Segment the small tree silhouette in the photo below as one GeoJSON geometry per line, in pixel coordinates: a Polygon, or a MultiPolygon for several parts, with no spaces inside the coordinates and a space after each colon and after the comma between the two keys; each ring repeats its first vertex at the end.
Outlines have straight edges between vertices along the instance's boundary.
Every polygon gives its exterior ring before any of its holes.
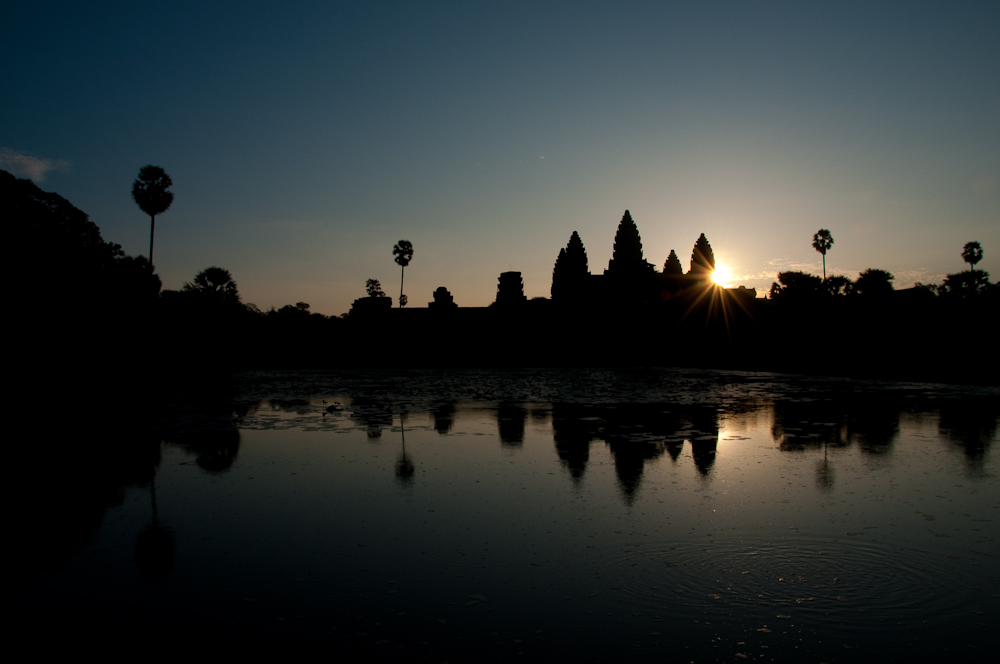
{"type": "Polygon", "coordinates": [[[973,270],[975,265],[983,258],[983,251],[979,242],[973,241],[965,244],[963,248],[962,255],[963,261],[969,263],[971,272],[973,270]]]}
{"type": "Polygon", "coordinates": [[[829,230],[825,229],[821,229],[815,233],[813,237],[812,245],[815,250],[822,254],[823,260],[823,279],[826,280],[825,259],[827,251],[833,246],[834,240],[829,230]]]}
{"type": "Polygon", "coordinates": [[[886,295],[894,290],[892,283],[894,276],[890,272],[879,269],[870,268],[859,274],[852,290],[856,293],[863,296],[882,296],[886,295]]]}
{"type": "Polygon", "coordinates": [[[153,245],[155,225],[155,216],[164,212],[171,206],[174,196],[168,189],[172,184],[172,180],[161,167],[150,165],[146,165],[140,169],[139,174],[132,186],[132,197],[141,210],[151,216],[150,250],[149,254],[150,272],[153,272],[153,245]]]}
{"type": "Polygon", "coordinates": [[[986,293],[990,287],[989,273],[982,270],[971,270],[947,275],[942,283],[937,289],[938,294],[945,297],[962,299],[975,297],[986,293]]]}
{"type": "Polygon", "coordinates": [[[212,266],[198,273],[192,282],[185,283],[182,290],[186,292],[195,292],[224,301],[233,302],[239,302],[240,298],[237,289],[237,285],[229,271],[218,267],[212,266]]]}
{"type": "Polygon", "coordinates": [[[379,280],[375,279],[367,279],[365,287],[369,298],[381,298],[386,296],[381,287],[379,280]]]}
{"type": "Polygon", "coordinates": [[[823,280],[823,286],[826,292],[832,296],[840,296],[848,294],[854,286],[853,282],[847,277],[839,275],[835,275],[823,280]]]}
{"type": "Polygon", "coordinates": [[[796,300],[804,301],[814,297],[819,293],[822,283],[819,277],[798,271],[787,271],[778,273],[778,282],[774,282],[771,287],[770,294],[771,299],[796,300]]]}
{"type": "Polygon", "coordinates": [[[409,264],[412,259],[414,251],[412,243],[406,240],[400,240],[393,248],[394,259],[397,264],[401,266],[401,275],[400,308],[402,308],[406,303],[403,293],[403,282],[405,274],[405,267],[409,264]]]}

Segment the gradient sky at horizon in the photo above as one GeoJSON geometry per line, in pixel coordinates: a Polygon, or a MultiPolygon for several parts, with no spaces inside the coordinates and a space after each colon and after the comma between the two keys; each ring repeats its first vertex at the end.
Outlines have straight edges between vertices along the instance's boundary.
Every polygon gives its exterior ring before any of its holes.
{"type": "Polygon", "coordinates": [[[780,269],[821,272],[821,256],[810,247],[814,231],[829,228],[836,241],[827,258],[827,272],[851,276],[868,267],[887,269],[901,288],[962,270],[961,246],[980,241],[986,254],[979,266],[1000,279],[1000,2],[677,3],[549,2],[482,3],[92,3],[17,4],[0,11],[0,50],[7,65],[0,74],[0,166],[66,197],[130,254],[147,254],[149,222],[130,199],[131,182],[143,164],[161,165],[174,179],[175,204],[157,220],[156,265],[166,288],[176,288],[212,264],[231,270],[244,300],[264,308],[304,301],[325,315],[345,313],[372,277],[396,298],[400,277],[390,249],[401,238],[416,246],[405,289],[411,306],[425,306],[436,286],[447,286],[461,306],[484,306],[493,300],[501,271],[520,270],[528,297],[549,295],[553,262],[573,230],[580,231],[594,274],[606,269],[618,221],[629,208],[641,232],[646,258],[661,267],[672,248],[687,267],[694,242],[703,231],[735,278],[728,283],[766,290],[780,269]]]}

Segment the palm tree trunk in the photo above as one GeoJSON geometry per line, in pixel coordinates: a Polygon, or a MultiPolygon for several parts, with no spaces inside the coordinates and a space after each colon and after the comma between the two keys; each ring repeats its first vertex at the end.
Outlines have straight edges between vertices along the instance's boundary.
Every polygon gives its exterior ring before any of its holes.
{"type": "Polygon", "coordinates": [[[403,285],[405,274],[405,265],[401,269],[401,280],[400,301],[399,308],[402,308],[403,285]]]}
{"type": "Polygon", "coordinates": [[[150,273],[153,274],[153,244],[155,225],[155,215],[151,215],[151,223],[150,246],[149,257],[150,269],[150,273]]]}
{"type": "Polygon", "coordinates": [[[823,277],[824,281],[826,281],[826,277],[825,260],[825,252],[822,254],[823,258],[823,277]]]}

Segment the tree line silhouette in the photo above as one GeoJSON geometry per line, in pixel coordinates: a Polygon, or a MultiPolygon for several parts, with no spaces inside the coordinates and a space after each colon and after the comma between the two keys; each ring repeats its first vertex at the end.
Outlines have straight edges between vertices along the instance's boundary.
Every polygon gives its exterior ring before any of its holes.
{"type": "MultiPolygon", "coordinates": [[[[627,209],[618,223],[610,265],[600,274],[592,274],[582,237],[575,231],[555,258],[550,297],[527,300],[519,271],[499,275],[496,302],[489,307],[459,307],[445,285],[434,290],[427,307],[407,307],[403,278],[414,253],[412,242],[400,239],[391,252],[401,270],[400,305],[395,309],[377,279],[369,279],[349,314],[331,318],[311,311],[302,301],[265,311],[242,301],[234,275],[220,266],[207,267],[176,291],[163,289],[149,259],[126,256],[120,246],[104,241],[97,226],[65,199],[4,172],[0,179],[17,246],[47,246],[50,263],[40,275],[28,253],[17,256],[22,274],[32,273],[46,298],[17,292],[17,309],[24,320],[19,341],[43,365],[95,375],[109,369],[115,358],[145,357],[156,374],[263,368],[389,366],[401,359],[381,350],[396,345],[398,329],[406,329],[401,342],[406,362],[416,366],[551,366],[596,365],[693,366],[768,369],[973,381],[996,380],[981,368],[996,365],[996,348],[981,341],[996,322],[1000,289],[976,266],[984,254],[978,242],[967,243],[961,254],[970,269],[948,275],[941,285],[895,290],[891,273],[871,267],[854,278],[826,274],[825,257],[835,243],[829,230],[823,228],[813,236],[813,248],[823,256],[823,277],[795,271],[781,272],[764,300],[750,289],[726,289],[714,283],[715,255],[704,232],[695,241],[686,273],[676,251],[671,249],[661,270],[645,259],[638,225],[627,209]]],[[[158,166],[146,165],[133,184],[132,197],[150,220],[150,250],[152,254],[156,216],[164,213],[173,201],[170,176],[158,166]]],[[[134,362],[122,362],[110,372],[137,372],[134,362]]]]}

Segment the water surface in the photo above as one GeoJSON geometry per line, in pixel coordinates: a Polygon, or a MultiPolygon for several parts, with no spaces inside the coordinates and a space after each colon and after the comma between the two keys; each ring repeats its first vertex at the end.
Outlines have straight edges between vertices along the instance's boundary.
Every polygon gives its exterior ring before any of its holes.
{"type": "Polygon", "coordinates": [[[554,371],[369,374],[269,373],[244,375],[220,406],[168,405],[158,425],[156,479],[128,487],[84,544],[42,575],[26,602],[31,607],[134,623],[225,648],[250,643],[434,660],[572,657],[586,661],[846,661],[877,656],[888,662],[987,657],[990,627],[1000,615],[1000,488],[996,475],[998,394],[996,389],[810,379],[770,374],[684,371],[554,371]]]}

